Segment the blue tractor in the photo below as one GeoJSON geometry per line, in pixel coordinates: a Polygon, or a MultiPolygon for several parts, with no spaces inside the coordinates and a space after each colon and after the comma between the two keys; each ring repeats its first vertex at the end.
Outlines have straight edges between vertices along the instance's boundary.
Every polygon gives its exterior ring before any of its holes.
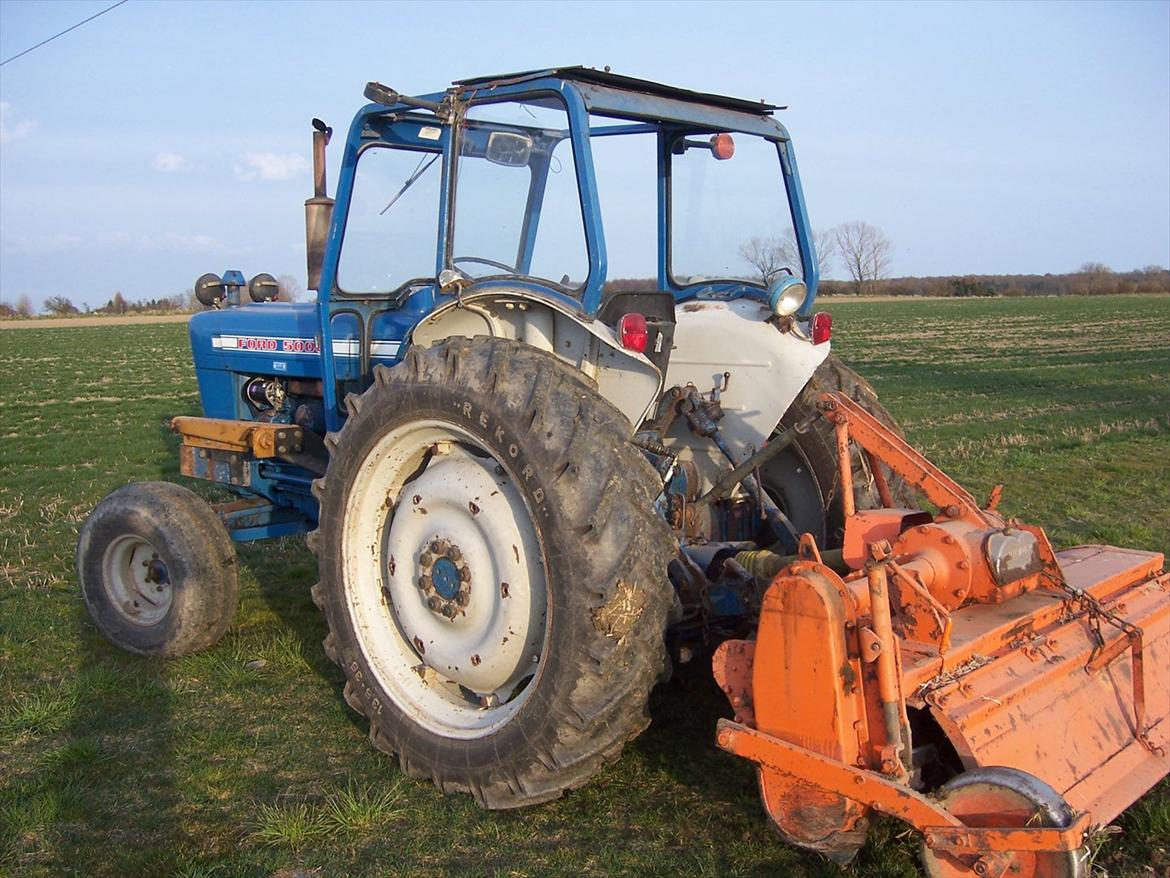
{"type": "MultiPolygon", "coordinates": [[[[271,276],[204,275],[195,290],[207,309],[190,320],[190,337],[204,416],[175,418],[183,475],[216,482],[235,498],[214,506],[174,483],[131,484],[103,499],[80,531],[78,570],[86,605],[97,627],[117,646],[145,656],[176,656],[214,645],[232,620],[238,594],[234,543],[303,533],[318,561],[320,582],[311,589],[329,624],[324,650],[344,670],[346,702],[369,719],[373,744],[397,756],[404,771],[497,809],[542,802],[583,783],[648,725],[647,695],[658,680],[720,638],[752,630],[767,580],[745,565],[794,554],[801,533],[828,549],[840,544],[843,508],[833,427],[817,420],[816,393],[841,390],[890,423],[867,384],[829,355],[830,318],[813,312],[818,266],[791,140],[769,104],[689,91],[591,69],[574,67],[458,81],[445,91],[414,98],[372,82],[345,138],[336,201],[325,194],[325,154],[332,130],[314,119],[315,196],[306,202],[308,276],[315,303],[280,303],[271,276]]],[[[860,458],[854,484],[859,495],[874,488],[860,458]]]]}

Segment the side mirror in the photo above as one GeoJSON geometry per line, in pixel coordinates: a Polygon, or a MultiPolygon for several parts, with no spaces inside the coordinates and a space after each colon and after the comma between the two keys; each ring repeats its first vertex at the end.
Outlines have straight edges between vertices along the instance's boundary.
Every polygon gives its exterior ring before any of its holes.
{"type": "Polygon", "coordinates": [[[519,167],[527,166],[533,146],[533,140],[528,136],[510,132],[497,131],[491,133],[488,138],[484,157],[489,161],[499,165],[519,167]]]}

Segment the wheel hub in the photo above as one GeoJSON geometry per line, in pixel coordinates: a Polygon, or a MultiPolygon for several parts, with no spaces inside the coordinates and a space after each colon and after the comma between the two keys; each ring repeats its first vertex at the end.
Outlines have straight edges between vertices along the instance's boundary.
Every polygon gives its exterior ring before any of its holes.
{"type": "Polygon", "coordinates": [[[125,535],[112,541],[103,556],[103,582],[112,606],[128,621],[136,625],[151,626],[161,621],[169,612],[173,598],[169,568],[153,545],[142,538],[132,535],[125,535]]]}
{"type": "Polygon", "coordinates": [[[419,588],[427,598],[427,604],[430,610],[452,620],[460,610],[469,604],[471,587],[471,575],[460,548],[446,539],[435,539],[419,557],[419,576],[417,582],[419,588]]]}

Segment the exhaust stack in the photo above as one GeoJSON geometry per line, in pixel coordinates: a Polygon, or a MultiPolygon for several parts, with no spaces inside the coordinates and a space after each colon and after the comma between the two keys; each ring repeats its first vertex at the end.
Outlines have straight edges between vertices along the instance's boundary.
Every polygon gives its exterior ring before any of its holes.
{"type": "Polygon", "coordinates": [[[306,289],[319,290],[324,253],[334,205],[334,200],[326,195],[326,172],[325,151],[333,130],[315,117],[311,122],[314,128],[313,143],[314,196],[305,202],[307,275],[306,289]]]}

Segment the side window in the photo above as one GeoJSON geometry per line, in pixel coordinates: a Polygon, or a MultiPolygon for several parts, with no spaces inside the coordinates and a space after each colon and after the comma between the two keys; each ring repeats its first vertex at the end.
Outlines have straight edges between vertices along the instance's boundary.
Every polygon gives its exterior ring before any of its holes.
{"type": "Polygon", "coordinates": [[[595,115],[591,117],[591,148],[604,227],[608,262],[606,289],[658,289],[658,174],[657,137],[656,133],[605,134],[606,128],[613,129],[628,123],[595,115]]]}
{"type": "Polygon", "coordinates": [[[567,287],[578,288],[585,284],[589,269],[577,176],[571,141],[564,138],[553,147],[548,159],[548,169],[530,270],[531,275],[552,279],[567,287]]]}
{"type": "Polygon", "coordinates": [[[435,277],[441,180],[441,153],[371,145],[358,158],[351,203],[345,229],[338,267],[338,285],[344,293],[393,292],[413,280],[424,281],[435,277]]]}

